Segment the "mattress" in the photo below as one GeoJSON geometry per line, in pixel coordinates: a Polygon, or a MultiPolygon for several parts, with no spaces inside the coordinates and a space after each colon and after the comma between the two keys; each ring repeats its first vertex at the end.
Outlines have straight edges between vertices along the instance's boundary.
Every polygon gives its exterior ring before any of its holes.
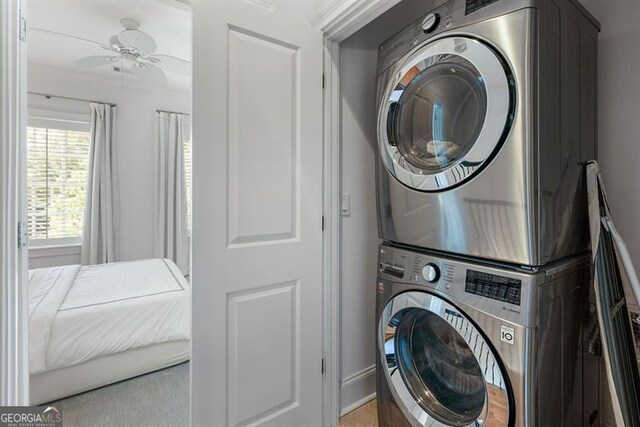
{"type": "Polygon", "coordinates": [[[98,358],[79,364],[34,375],[30,379],[30,405],[38,405],[50,402],[120,381],[178,364],[190,359],[190,341],[181,340],[152,345],[98,358]]]}
{"type": "MultiPolygon", "coordinates": [[[[29,354],[30,373],[33,379],[42,374],[80,365],[98,359],[137,349],[151,348],[155,345],[176,342],[188,342],[190,338],[190,285],[173,262],[166,259],[150,259],[138,261],[88,266],[75,265],[33,270],[29,271],[29,313],[30,317],[29,354]]],[[[148,365],[148,371],[160,368],[156,363],[148,365]]],[[[145,369],[141,365],[136,374],[145,369]]]]}

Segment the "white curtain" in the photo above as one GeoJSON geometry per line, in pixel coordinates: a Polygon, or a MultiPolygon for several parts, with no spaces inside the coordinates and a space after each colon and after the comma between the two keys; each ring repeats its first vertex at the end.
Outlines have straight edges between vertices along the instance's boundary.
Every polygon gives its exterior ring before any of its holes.
{"type": "Polygon", "coordinates": [[[116,255],[116,214],[118,210],[116,192],[117,187],[116,182],[115,142],[115,108],[109,105],[96,103],[91,103],[91,144],[87,184],[81,259],[82,264],[95,264],[106,263],[115,261],[116,255]]]}
{"type": "Polygon", "coordinates": [[[180,114],[157,112],[155,122],[155,183],[154,256],[172,259],[185,275],[189,273],[189,249],[187,216],[188,212],[185,168],[184,159],[184,116],[180,114]]]}

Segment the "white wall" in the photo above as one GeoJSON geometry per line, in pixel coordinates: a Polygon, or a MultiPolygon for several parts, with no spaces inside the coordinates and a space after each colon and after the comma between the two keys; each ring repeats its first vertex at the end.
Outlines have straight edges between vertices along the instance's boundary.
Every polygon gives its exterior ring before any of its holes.
{"type": "MultiPolygon", "coordinates": [[[[160,89],[149,89],[126,87],[121,87],[118,78],[103,80],[85,76],[84,74],[30,63],[28,69],[28,90],[38,92],[109,102],[118,104],[116,142],[120,208],[119,242],[118,259],[123,260],[131,260],[152,257],[153,179],[154,116],[156,108],[189,113],[191,105],[190,93],[164,92],[160,89]]],[[[72,101],[50,100],[35,96],[29,96],[29,108],[44,109],[77,113],[88,112],[89,104],[72,101]]],[[[67,253],[63,256],[43,257],[41,251],[34,250],[34,256],[30,257],[34,268],[58,264],[79,262],[79,255],[67,253]]]]}
{"type": "Polygon", "coordinates": [[[342,218],[341,265],[341,386],[340,405],[343,413],[366,401],[375,391],[375,308],[378,234],[377,225],[375,184],[376,138],[376,87],[377,51],[379,44],[434,7],[434,0],[405,0],[341,43],[340,59],[341,113],[341,175],[342,193],[351,194],[351,216],[342,218]]]}

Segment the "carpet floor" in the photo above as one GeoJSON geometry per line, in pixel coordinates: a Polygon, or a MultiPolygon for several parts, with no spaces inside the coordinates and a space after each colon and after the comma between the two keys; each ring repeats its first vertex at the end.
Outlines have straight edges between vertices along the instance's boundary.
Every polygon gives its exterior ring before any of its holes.
{"type": "Polygon", "coordinates": [[[126,427],[130,426],[179,427],[189,425],[190,400],[189,375],[189,362],[181,364],[67,398],[52,402],[57,408],[62,409],[64,427],[126,427]]]}

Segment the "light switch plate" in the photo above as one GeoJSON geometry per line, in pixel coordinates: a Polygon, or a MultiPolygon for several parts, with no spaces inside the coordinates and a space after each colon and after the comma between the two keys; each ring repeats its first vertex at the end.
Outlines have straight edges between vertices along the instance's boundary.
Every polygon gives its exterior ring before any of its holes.
{"type": "Polygon", "coordinates": [[[351,198],[350,194],[343,193],[342,195],[341,193],[341,206],[340,208],[341,216],[346,217],[350,216],[351,214],[351,198]]]}

